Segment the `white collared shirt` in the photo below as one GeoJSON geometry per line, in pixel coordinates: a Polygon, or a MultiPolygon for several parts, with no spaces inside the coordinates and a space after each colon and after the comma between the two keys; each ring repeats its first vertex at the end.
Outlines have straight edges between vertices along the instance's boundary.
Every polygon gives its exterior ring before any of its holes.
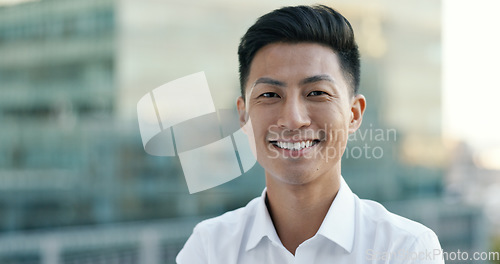
{"type": "Polygon", "coordinates": [[[316,235],[300,244],[293,256],[282,244],[277,234],[265,204],[266,189],[262,192],[262,196],[255,198],[244,207],[202,222],[195,227],[192,234],[176,258],[177,264],[200,264],[204,263],[217,264],[283,264],[288,263],[303,264],[314,264],[329,263],[341,264],[370,263],[444,263],[438,238],[433,231],[421,224],[391,213],[378,203],[373,201],[360,199],[352,192],[342,177],[339,191],[331,205],[316,235]]]}

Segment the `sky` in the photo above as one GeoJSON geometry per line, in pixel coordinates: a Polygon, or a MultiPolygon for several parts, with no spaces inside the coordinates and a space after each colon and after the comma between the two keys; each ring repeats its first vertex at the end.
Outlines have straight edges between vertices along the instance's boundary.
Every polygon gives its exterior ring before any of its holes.
{"type": "Polygon", "coordinates": [[[449,138],[466,142],[480,152],[479,156],[487,156],[490,163],[500,169],[500,81],[499,77],[500,73],[500,35],[497,27],[500,23],[500,17],[497,13],[500,2],[493,0],[477,0],[473,1],[459,0],[443,0],[443,28],[442,32],[443,48],[443,87],[442,91],[443,127],[444,138],[449,138]]]}

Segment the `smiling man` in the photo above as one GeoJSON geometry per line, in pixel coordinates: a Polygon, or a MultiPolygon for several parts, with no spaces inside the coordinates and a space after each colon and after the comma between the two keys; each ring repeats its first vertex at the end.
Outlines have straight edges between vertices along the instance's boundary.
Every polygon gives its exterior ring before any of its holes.
{"type": "Polygon", "coordinates": [[[351,26],[341,14],[326,6],[299,6],[281,8],[261,17],[243,36],[239,48],[241,95],[236,101],[241,123],[252,144],[258,161],[265,170],[266,188],[260,197],[254,199],[245,207],[202,222],[196,226],[193,233],[177,257],[179,264],[196,263],[309,263],[443,263],[439,242],[433,231],[422,225],[391,213],[378,203],[360,199],[351,191],[341,175],[341,158],[347,143],[348,135],[355,132],[361,124],[367,101],[358,91],[360,70],[359,53],[351,26]]]}

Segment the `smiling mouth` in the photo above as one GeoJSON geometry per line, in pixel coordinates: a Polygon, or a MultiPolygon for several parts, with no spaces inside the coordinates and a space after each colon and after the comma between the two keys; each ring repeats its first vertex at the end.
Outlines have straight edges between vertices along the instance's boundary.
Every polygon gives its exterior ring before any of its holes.
{"type": "Polygon", "coordinates": [[[292,142],[278,141],[269,141],[270,143],[279,148],[287,150],[293,150],[297,151],[314,146],[320,142],[320,140],[307,140],[303,141],[292,142]]]}

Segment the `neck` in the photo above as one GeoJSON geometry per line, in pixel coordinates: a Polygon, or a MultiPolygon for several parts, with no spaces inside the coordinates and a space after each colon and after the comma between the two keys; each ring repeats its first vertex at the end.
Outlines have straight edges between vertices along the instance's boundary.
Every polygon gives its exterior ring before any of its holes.
{"type": "Polygon", "coordinates": [[[266,174],[266,178],[268,205],[268,209],[278,235],[282,243],[288,251],[295,255],[295,250],[301,243],[315,235],[320,227],[340,187],[340,171],[334,175],[322,175],[322,177],[317,177],[314,181],[302,184],[290,184],[281,182],[271,175],[266,174]]]}

